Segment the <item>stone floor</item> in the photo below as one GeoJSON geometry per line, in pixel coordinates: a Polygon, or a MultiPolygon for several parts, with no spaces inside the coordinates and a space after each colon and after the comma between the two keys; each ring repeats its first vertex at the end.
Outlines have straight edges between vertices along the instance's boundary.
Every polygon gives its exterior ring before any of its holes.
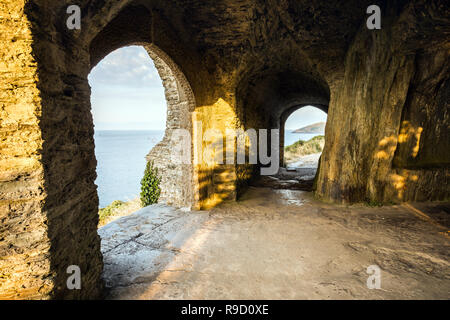
{"type": "Polygon", "coordinates": [[[208,212],[185,212],[162,205],[151,206],[109,224],[99,230],[105,263],[104,274],[108,299],[423,299],[450,299],[449,224],[449,204],[418,204],[373,208],[361,205],[348,207],[323,204],[314,200],[309,192],[294,190],[275,190],[267,188],[251,188],[239,202],[224,204],[208,212]],[[369,265],[377,265],[381,270],[381,289],[368,289],[366,283],[369,276],[366,272],[369,265]]]}
{"type": "Polygon", "coordinates": [[[313,185],[317,170],[319,160],[321,153],[317,153],[299,157],[297,161],[292,162],[285,167],[280,167],[277,174],[269,176],[261,176],[250,184],[255,187],[266,187],[274,189],[284,189],[295,190],[312,191],[313,185]]]}
{"type": "Polygon", "coordinates": [[[306,191],[312,191],[317,168],[290,168],[280,167],[280,168],[277,174],[268,176],[261,176],[256,179],[251,181],[251,185],[254,187],[259,187],[277,189],[299,190],[306,191]]]}

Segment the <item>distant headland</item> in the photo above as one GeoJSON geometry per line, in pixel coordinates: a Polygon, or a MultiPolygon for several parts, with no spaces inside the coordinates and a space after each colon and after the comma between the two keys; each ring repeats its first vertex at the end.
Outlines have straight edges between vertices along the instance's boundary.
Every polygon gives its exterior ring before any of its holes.
{"type": "Polygon", "coordinates": [[[325,129],[325,122],[319,122],[294,130],[293,133],[323,133],[325,129]]]}

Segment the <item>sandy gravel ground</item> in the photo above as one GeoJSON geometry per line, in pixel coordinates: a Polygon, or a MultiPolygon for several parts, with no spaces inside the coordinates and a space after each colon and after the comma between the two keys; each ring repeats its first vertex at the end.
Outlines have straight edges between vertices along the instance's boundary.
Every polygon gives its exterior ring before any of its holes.
{"type": "Polygon", "coordinates": [[[156,205],[142,209],[129,216],[120,218],[100,229],[105,266],[103,275],[108,289],[106,293],[109,299],[450,299],[449,226],[449,204],[417,204],[372,208],[364,206],[339,206],[323,204],[312,199],[311,193],[297,190],[275,190],[267,188],[251,188],[239,202],[223,204],[210,212],[185,212],[162,205],[156,205]],[[367,284],[367,267],[377,265],[381,271],[381,289],[368,289],[367,284]]]}

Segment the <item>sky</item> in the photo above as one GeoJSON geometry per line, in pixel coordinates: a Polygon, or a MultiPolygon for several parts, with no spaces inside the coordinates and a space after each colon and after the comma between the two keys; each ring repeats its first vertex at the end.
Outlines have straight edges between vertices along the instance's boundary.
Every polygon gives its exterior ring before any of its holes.
{"type": "MultiPolygon", "coordinates": [[[[152,60],[142,46],[129,46],[117,50],[109,54],[98,64],[93,69],[88,77],[91,88],[91,104],[95,130],[164,130],[165,126],[167,109],[164,92],[164,87],[152,60]]],[[[313,123],[326,121],[327,114],[311,105],[298,110],[291,115],[286,122],[285,129],[294,130],[313,123]]]]}
{"type": "Polygon", "coordinates": [[[163,85],[153,62],[143,47],[139,46],[129,46],[114,51],[107,56],[98,64],[93,69],[88,77],[91,88],[91,107],[96,130],[164,130],[167,110],[163,85]]]}
{"type": "Polygon", "coordinates": [[[305,106],[292,113],[286,121],[285,126],[285,130],[295,130],[301,128],[305,126],[319,122],[326,122],[327,118],[327,114],[321,110],[315,107],[311,106],[305,106]]]}

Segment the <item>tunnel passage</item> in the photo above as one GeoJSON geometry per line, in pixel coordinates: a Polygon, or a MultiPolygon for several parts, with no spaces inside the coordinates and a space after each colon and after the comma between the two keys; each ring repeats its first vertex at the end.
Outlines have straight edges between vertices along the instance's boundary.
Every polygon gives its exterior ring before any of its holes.
{"type": "MultiPolygon", "coordinates": [[[[241,103],[245,108],[242,112],[242,117],[245,124],[246,128],[260,128],[275,129],[278,133],[277,137],[273,138],[277,140],[277,147],[279,167],[284,167],[284,125],[286,120],[293,112],[306,105],[314,105],[327,113],[330,94],[330,90],[325,80],[310,66],[301,61],[297,67],[300,70],[277,70],[274,65],[273,69],[260,70],[254,71],[254,74],[243,77],[237,91],[238,99],[238,108],[241,103]]],[[[253,174],[249,184],[256,186],[267,186],[279,188],[286,187],[285,183],[279,184],[271,178],[264,177],[260,177],[260,171],[253,168],[253,174]]],[[[312,190],[312,181],[297,187],[306,190],[312,190]]],[[[269,133],[268,142],[270,145],[271,137],[269,133]]],[[[274,175],[278,178],[281,171],[274,175]]],[[[259,164],[256,167],[258,168],[263,165],[259,164]]]]}
{"type": "MultiPolygon", "coordinates": [[[[167,23],[163,17],[154,15],[144,6],[117,8],[112,17],[99,12],[87,23],[83,27],[90,31],[52,45],[36,42],[32,49],[42,64],[39,68],[41,82],[37,83],[33,92],[41,91],[36,97],[26,101],[28,107],[40,109],[29,114],[39,116],[35,124],[29,119],[25,120],[40,128],[40,134],[34,134],[34,147],[40,151],[30,151],[34,158],[33,162],[27,161],[23,163],[31,173],[25,174],[30,191],[23,195],[30,200],[30,204],[7,207],[8,216],[25,210],[29,213],[23,216],[28,226],[13,238],[22,235],[28,240],[12,246],[8,244],[2,255],[2,276],[8,279],[1,283],[1,298],[84,298],[101,296],[103,285],[100,277],[103,265],[100,250],[100,240],[97,234],[98,216],[98,198],[95,184],[96,172],[92,116],[90,112],[90,90],[87,77],[91,69],[105,56],[116,49],[129,45],[143,45],[153,60],[164,84],[168,111],[166,130],[163,140],[147,155],[163,172],[161,200],[179,207],[196,208],[198,201],[195,174],[192,164],[171,166],[170,158],[173,141],[170,133],[176,129],[192,130],[191,122],[195,99],[190,84],[178,66],[161,47],[171,51],[175,57],[186,56],[188,51],[174,52],[173,48],[180,48],[184,42],[174,39],[173,32],[167,31],[167,23]],[[79,266],[82,277],[82,290],[71,290],[66,286],[67,268],[72,265],[79,266]],[[142,32],[143,27],[150,31],[156,24],[160,27],[152,32],[142,32]],[[31,264],[32,271],[22,267],[31,264]]],[[[16,201],[23,202],[19,196],[16,201]]]]}
{"type": "MultiPolygon", "coordinates": [[[[65,24],[67,1],[26,1],[12,0],[0,6],[2,36],[0,40],[1,84],[0,216],[2,223],[0,241],[0,298],[90,298],[102,296],[100,241],[96,232],[98,203],[95,186],[95,158],[87,76],[92,67],[112,50],[131,44],[143,44],[160,59],[161,71],[168,67],[175,77],[167,77],[167,93],[173,98],[174,116],[170,124],[182,126],[193,132],[192,155],[198,154],[205,144],[195,135],[208,129],[280,129],[282,113],[290,108],[306,104],[328,106],[325,148],[321,159],[315,196],[326,201],[341,203],[367,202],[380,204],[393,202],[446,200],[450,198],[448,103],[450,13],[445,1],[379,1],[384,16],[381,30],[368,30],[365,23],[367,7],[372,1],[285,1],[227,0],[220,2],[141,0],[81,0],[82,30],[68,30],[65,24]],[[66,289],[67,269],[71,265],[80,265],[83,277],[83,290],[73,291],[66,289]],[[186,120],[185,114],[191,114],[190,125],[186,120]]],[[[198,197],[177,187],[168,196],[195,207],[211,208],[226,200],[234,200],[250,178],[258,173],[258,166],[201,164],[191,168],[165,168],[176,176],[198,184],[198,197]]],[[[169,145],[160,144],[150,155],[161,154],[169,145]]],[[[161,165],[167,164],[162,156],[161,165]]]]}

